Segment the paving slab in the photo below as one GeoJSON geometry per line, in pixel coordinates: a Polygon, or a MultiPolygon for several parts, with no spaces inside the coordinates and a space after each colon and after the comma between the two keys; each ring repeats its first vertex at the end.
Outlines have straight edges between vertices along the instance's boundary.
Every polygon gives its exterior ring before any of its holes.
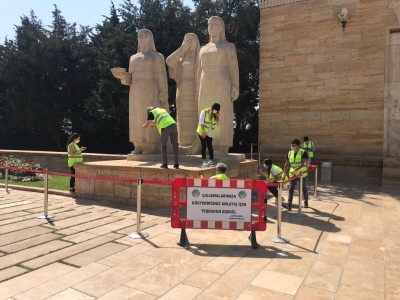
{"type": "Polygon", "coordinates": [[[10,253],[20,251],[27,248],[31,248],[31,247],[51,241],[57,239],[61,237],[61,235],[52,233],[49,233],[35,237],[23,240],[15,243],[0,247],[0,251],[2,251],[10,253]]]}
{"type": "MultiPolygon", "coordinates": [[[[41,235],[50,233],[52,230],[50,229],[38,226],[37,226],[29,228],[15,231],[5,234],[0,235],[1,237],[0,242],[0,246],[6,245],[29,239],[33,237],[41,235]]],[[[38,225],[38,222],[34,224],[38,225]]]]}
{"type": "Polygon", "coordinates": [[[16,266],[14,266],[1,270],[0,271],[0,282],[7,280],[11,278],[25,273],[29,271],[27,269],[16,266]]]}
{"type": "Polygon", "coordinates": [[[76,269],[73,267],[58,263],[55,263],[48,266],[46,266],[38,270],[33,271],[15,278],[0,283],[0,299],[5,299],[16,295],[20,293],[42,284],[59,276],[70,272],[76,269]]]}
{"type": "Polygon", "coordinates": [[[119,252],[127,248],[128,246],[115,243],[109,243],[102,245],[93,249],[89,250],[73,256],[64,260],[64,262],[74,265],[79,266],[84,266],[108,256],[117,252],[119,252]]]}
{"type": "Polygon", "coordinates": [[[65,274],[58,277],[50,280],[40,285],[34,287],[28,290],[13,297],[16,300],[33,300],[46,299],[59,293],[71,287],[75,284],[87,279],[108,269],[109,267],[96,263],[92,263],[88,265],[65,274]]]}
{"type": "Polygon", "coordinates": [[[0,257],[0,269],[25,262],[33,258],[38,257],[57,250],[60,249],[71,246],[71,243],[57,240],[48,242],[20,251],[7,255],[0,257]]]}
{"type": "Polygon", "coordinates": [[[52,252],[48,254],[26,262],[22,263],[23,266],[34,269],[39,268],[46,265],[51,263],[74,255],[96,247],[111,241],[115,239],[115,237],[100,236],[85,242],[78,244],[76,244],[64,249],[52,252]]]}

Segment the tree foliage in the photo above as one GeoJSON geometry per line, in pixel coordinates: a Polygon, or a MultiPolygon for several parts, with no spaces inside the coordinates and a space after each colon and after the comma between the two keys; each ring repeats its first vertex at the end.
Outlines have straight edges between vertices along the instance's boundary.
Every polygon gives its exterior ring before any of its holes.
{"type": "MultiPolygon", "coordinates": [[[[202,46],[208,42],[207,19],[213,15],[220,15],[225,21],[227,39],[235,44],[238,53],[240,76],[240,97],[235,103],[235,122],[234,151],[248,151],[250,143],[256,141],[258,133],[258,110],[259,13],[256,0],[194,0],[194,11],[180,0],[139,0],[137,6],[130,0],[126,0],[117,8],[111,3],[109,15],[93,28],[84,27],[68,23],[58,8],[54,5],[52,25],[46,27],[31,10],[30,16],[21,16],[21,24],[17,26],[15,39],[11,40],[6,39],[0,46],[0,142],[2,148],[13,149],[48,150],[64,151],[67,136],[72,132],[79,132],[82,136],[82,140],[90,152],[119,153],[127,153],[133,148],[128,141],[128,87],[122,85],[111,74],[110,69],[117,66],[127,68],[130,56],[137,52],[137,31],[145,27],[153,32],[157,51],[167,57],[181,45],[185,33],[192,32],[198,34],[202,46]]],[[[174,110],[175,96],[175,81],[169,80],[169,98],[170,108],[174,110]]]]}

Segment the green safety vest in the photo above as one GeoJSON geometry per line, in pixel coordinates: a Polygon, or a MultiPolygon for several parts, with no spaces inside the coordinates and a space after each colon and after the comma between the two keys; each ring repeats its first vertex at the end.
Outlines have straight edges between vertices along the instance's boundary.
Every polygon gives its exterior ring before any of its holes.
{"type": "Polygon", "coordinates": [[[166,128],[171,125],[174,124],[176,124],[175,120],[173,119],[165,109],[159,108],[153,108],[155,109],[151,110],[152,114],[153,112],[154,120],[151,121],[155,124],[161,136],[161,133],[162,129],[166,128]]]}
{"type": "Polygon", "coordinates": [[[82,153],[76,153],[76,152],[80,151],[80,149],[78,145],[76,143],[72,142],[68,145],[67,149],[68,157],[68,167],[71,167],[78,163],[82,163],[83,162],[83,158],[82,153]],[[72,157],[69,153],[69,147],[72,145],[74,148],[76,154],[73,156],[72,157]]]}
{"type": "Polygon", "coordinates": [[[229,178],[226,174],[220,173],[221,174],[217,174],[216,177],[218,179],[229,179],[229,178]]]}
{"type": "MultiPolygon", "coordinates": [[[[297,154],[295,157],[295,151],[293,150],[289,151],[288,156],[288,157],[290,164],[290,171],[291,171],[300,165],[302,160],[302,156],[305,150],[301,149],[299,149],[297,154]]],[[[299,175],[302,171],[303,173],[303,177],[306,177],[307,175],[307,168],[308,167],[304,166],[295,172],[295,176],[299,175]]]]}
{"type": "MultiPolygon", "coordinates": [[[[207,135],[210,127],[211,125],[212,137],[215,130],[217,123],[215,119],[216,118],[211,119],[209,113],[208,114],[208,109],[201,110],[204,111],[205,113],[205,117],[204,124],[206,133],[207,135]]],[[[197,128],[197,133],[201,136],[203,132],[202,126],[199,124],[197,128]]]]}
{"type": "MultiPolygon", "coordinates": [[[[302,149],[308,148],[312,149],[314,146],[313,142],[311,141],[307,142],[304,142],[302,145],[302,149]]],[[[307,151],[310,158],[313,158],[314,156],[314,152],[311,150],[305,150],[307,151]]]]}
{"type": "Polygon", "coordinates": [[[283,182],[282,178],[281,180],[281,176],[283,172],[283,171],[280,167],[273,164],[272,163],[271,170],[273,169],[277,170],[278,174],[277,174],[279,178],[278,180],[275,179],[272,173],[273,172],[270,172],[269,177],[270,180],[277,182],[283,182]]]}

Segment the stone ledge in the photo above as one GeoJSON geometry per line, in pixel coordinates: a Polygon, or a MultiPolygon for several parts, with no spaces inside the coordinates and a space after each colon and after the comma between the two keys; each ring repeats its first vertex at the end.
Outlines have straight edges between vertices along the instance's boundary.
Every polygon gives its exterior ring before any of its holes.
{"type": "Polygon", "coordinates": [[[283,5],[288,4],[289,4],[302,1],[303,0],[259,0],[259,8],[261,9],[266,8],[283,5]]]}
{"type": "MultiPolygon", "coordinates": [[[[127,154],[127,161],[156,162],[162,162],[162,158],[161,154],[127,154]]],[[[245,161],[245,154],[234,153],[230,153],[223,156],[217,156],[214,160],[216,163],[221,162],[228,164],[234,163],[238,163],[244,161],[245,161]]],[[[201,164],[202,160],[201,155],[179,155],[179,162],[186,163],[190,163],[201,164]]],[[[172,154],[168,153],[168,161],[173,163],[174,159],[172,154]]]]}
{"type": "MultiPolygon", "coordinates": [[[[198,168],[198,163],[184,163],[178,171],[172,168],[166,169],[160,169],[160,163],[141,161],[126,161],[117,160],[113,161],[106,161],[85,163],[76,166],[76,174],[81,175],[97,176],[113,178],[130,179],[134,180],[134,182],[97,181],[93,179],[77,179],[75,197],[128,205],[136,205],[137,190],[136,179],[141,178],[146,180],[172,181],[176,178],[199,178],[202,174],[206,179],[216,174],[215,167],[209,168],[198,168]]],[[[142,207],[147,208],[169,208],[171,204],[171,187],[167,185],[148,185],[144,184],[142,188],[142,207]]],[[[258,162],[254,160],[247,160],[237,163],[229,164],[227,174],[231,178],[249,178],[254,179],[256,175],[256,167],[258,162]]]]}

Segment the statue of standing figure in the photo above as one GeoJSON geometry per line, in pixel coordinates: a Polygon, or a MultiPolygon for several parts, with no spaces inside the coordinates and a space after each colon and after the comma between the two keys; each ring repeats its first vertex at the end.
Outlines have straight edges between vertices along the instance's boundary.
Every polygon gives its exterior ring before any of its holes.
{"type": "Polygon", "coordinates": [[[234,44],[226,41],[225,32],[225,26],[223,20],[217,16],[211,16],[208,21],[209,43],[202,47],[199,54],[198,70],[197,74],[198,84],[198,112],[210,106],[217,101],[221,106],[220,115],[219,127],[216,131],[213,143],[214,150],[227,155],[229,149],[233,144],[233,102],[239,97],[239,73],[237,56],[234,44]]]}
{"type": "Polygon", "coordinates": [[[200,48],[199,39],[195,33],[186,33],[182,45],[166,59],[170,78],[174,79],[177,83],[176,100],[177,122],[179,137],[179,142],[180,146],[187,147],[192,145],[196,136],[195,132],[197,127],[198,115],[196,93],[197,88],[196,81],[198,55],[200,48]]]}
{"type": "Polygon", "coordinates": [[[160,153],[160,139],[156,130],[143,130],[142,126],[146,121],[146,108],[150,106],[163,108],[168,110],[168,89],[165,62],[163,55],[157,52],[155,46],[152,31],[145,29],[141,29],[138,33],[138,52],[130,57],[128,73],[125,68],[116,68],[110,69],[115,77],[120,79],[122,84],[130,86],[129,97],[129,140],[135,145],[134,154],[143,154],[160,153]]]}

